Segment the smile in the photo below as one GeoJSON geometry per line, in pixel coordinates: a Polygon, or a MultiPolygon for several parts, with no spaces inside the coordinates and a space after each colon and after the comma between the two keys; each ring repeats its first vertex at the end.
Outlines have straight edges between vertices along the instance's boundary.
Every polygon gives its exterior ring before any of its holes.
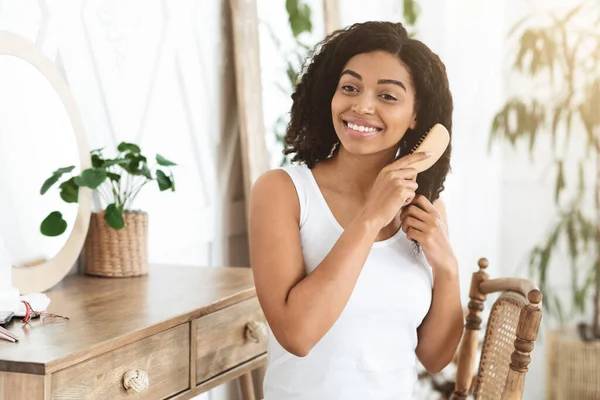
{"type": "Polygon", "coordinates": [[[351,135],[357,137],[368,137],[373,136],[383,130],[381,128],[366,126],[356,124],[343,120],[343,123],[345,127],[347,132],[351,135]]]}

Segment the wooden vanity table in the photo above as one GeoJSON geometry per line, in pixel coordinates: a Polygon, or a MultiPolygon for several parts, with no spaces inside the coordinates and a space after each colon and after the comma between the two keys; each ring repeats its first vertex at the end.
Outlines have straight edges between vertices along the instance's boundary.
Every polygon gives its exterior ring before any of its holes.
{"type": "Polygon", "coordinates": [[[229,380],[239,379],[243,400],[255,400],[251,371],[262,367],[266,361],[267,338],[265,321],[256,297],[251,270],[247,268],[200,268],[162,265],[151,267],[149,276],[134,278],[100,278],[82,275],[70,276],[45,293],[52,299],[47,311],[67,316],[69,320],[46,317],[33,320],[26,326],[18,318],[9,325],[9,330],[20,337],[19,343],[0,341],[0,400],[123,399],[189,399],[229,380]]]}

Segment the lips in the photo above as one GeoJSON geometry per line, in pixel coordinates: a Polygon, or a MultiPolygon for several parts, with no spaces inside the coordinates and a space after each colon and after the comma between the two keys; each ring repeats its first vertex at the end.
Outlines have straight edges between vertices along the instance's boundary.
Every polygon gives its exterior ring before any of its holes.
{"type": "Polygon", "coordinates": [[[348,124],[360,126],[367,128],[375,128],[379,130],[383,130],[384,126],[380,123],[376,121],[372,121],[360,119],[352,118],[341,118],[345,125],[349,125],[348,124]]]}
{"type": "Polygon", "coordinates": [[[366,121],[350,120],[342,120],[346,131],[348,134],[354,137],[365,138],[371,137],[376,135],[383,130],[382,126],[376,123],[366,121]]]}

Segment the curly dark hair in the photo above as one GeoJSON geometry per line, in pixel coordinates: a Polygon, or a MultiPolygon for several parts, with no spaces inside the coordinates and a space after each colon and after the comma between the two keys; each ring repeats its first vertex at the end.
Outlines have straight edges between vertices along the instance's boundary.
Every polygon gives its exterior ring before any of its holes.
{"type": "MultiPolygon", "coordinates": [[[[452,121],[453,103],[445,67],[440,58],[421,42],[409,37],[405,28],[399,23],[383,22],[367,22],[355,24],[332,33],[316,46],[304,66],[292,97],[291,117],[284,140],[285,144],[284,154],[294,154],[291,162],[302,162],[312,169],[317,162],[327,159],[331,154],[332,149],[339,141],[334,129],[331,112],[331,101],[336,90],[343,67],[354,55],[376,51],[383,51],[398,57],[408,67],[415,90],[416,126],[414,130],[409,129],[398,144],[401,156],[407,154],[423,135],[436,123],[441,123],[452,133],[452,121]]],[[[417,182],[419,186],[417,193],[425,196],[433,203],[444,189],[444,182],[450,169],[451,144],[440,158],[430,169],[418,175],[417,182]]]]}

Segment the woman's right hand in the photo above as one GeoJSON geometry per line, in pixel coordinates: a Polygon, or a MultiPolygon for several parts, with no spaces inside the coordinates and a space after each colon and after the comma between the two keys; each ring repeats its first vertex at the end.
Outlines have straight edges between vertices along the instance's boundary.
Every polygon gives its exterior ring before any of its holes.
{"type": "Polygon", "coordinates": [[[389,224],[398,214],[402,207],[410,203],[413,199],[418,186],[416,182],[417,170],[409,167],[414,163],[424,160],[432,156],[428,153],[420,152],[407,155],[391,163],[380,171],[372,187],[367,201],[361,214],[362,216],[375,223],[378,229],[381,229],[389,224]]]}

